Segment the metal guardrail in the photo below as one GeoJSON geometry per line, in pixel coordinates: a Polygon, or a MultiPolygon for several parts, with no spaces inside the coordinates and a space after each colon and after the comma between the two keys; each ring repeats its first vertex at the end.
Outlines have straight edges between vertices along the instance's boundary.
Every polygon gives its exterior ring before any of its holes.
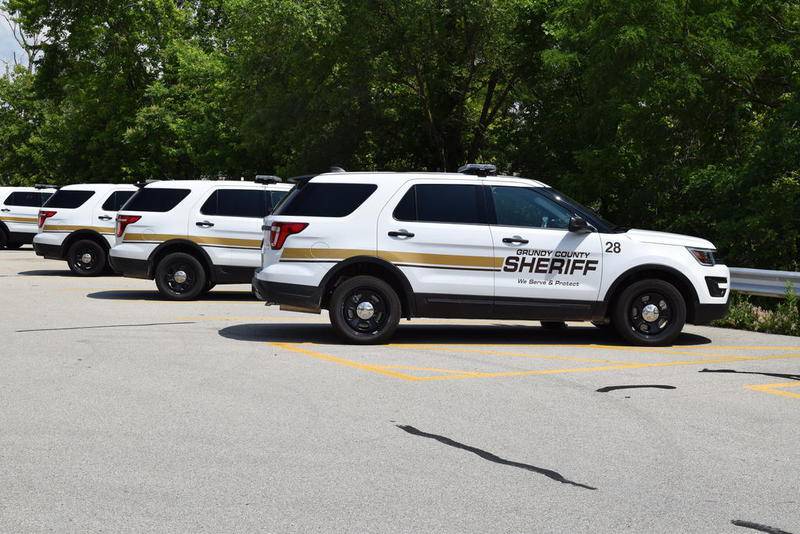
{"type": "Polygon", "coordinates": [[[751,295],[781,298],[785,296],[787,283],[792,283],[794,287],[800,294],[800,272],[762,270],[758,269],[738,268],[730,268],[731,278],[731,290],[751,295]]]}

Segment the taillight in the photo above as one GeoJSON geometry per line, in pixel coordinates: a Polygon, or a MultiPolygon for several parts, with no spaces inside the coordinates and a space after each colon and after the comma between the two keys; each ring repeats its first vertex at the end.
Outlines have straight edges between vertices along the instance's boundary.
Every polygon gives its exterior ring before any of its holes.
{"type": "Polygon", "coordinates": [[[138,222],[141,218],[141,216],[131,215],[118,215],[116,221],[116,236],[121,237],[125,230],[128,225],[138,222]]]}
{"type": "Polygon", "coordinates": [[[273,250],[280,250],[283,246],[287,238],[291,235],[297,234],[303,231],[308,225],[308,223],[276,222],[273,222],[270,228],[270,245],[273,250]]]}
{"type": "Polygon", "coordinates": [[[38,214],[38,225],[40,228],[43,227],[47,219],[54,216],[57,212],[56,211],[40,210],[38,214]]]}

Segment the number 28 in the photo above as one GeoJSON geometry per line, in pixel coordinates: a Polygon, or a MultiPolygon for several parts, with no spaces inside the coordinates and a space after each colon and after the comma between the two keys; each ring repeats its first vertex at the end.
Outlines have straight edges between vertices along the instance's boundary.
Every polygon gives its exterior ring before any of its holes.
{"type": "Polygon", "coordinates": [[[618,242],[607,242],[605,252],[608,253],[620,253],[621,251],[621,244],[618,242]]]}

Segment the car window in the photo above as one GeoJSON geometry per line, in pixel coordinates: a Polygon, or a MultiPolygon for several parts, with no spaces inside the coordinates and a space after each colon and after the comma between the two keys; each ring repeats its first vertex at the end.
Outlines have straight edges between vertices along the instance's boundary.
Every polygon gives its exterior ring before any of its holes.
{"type": "Polygon", "coordinates": [[[168,212],[178,205],[181,201],[189,195],[190,190],[186,189],[154,188],[149,188],[145,187],[136,192],[123,207],[125,211],[160,212],[168,212]]]}
{"type": "Polygon", "coordinates": [[[462,224],[482,224],[486,222],[485,211],[483,207],[482,186],[478,185],[443,184],[419,184],[413,186],[399,202],[393,214],[396,220],[405,221],[432,222],[462,224]]]}
{"type": "Polygon", "coordinates": [[[96,193],[90,190],[59,190],[45,202],[43,206],[47,207],[69,209],[75,209],[81,206],[96,193]]]}
{"type": "Polygon", "coordinates": [[[220,189],[213,192],[202,206],[200,212],[205,215],[228,216],[239,217],[262,218],[268,214],[269,208],[269,198],[266,191],[253,189],[220,189]]]}
{"type": "Polygon", "coordinates": [[[351,214],[369,198],[377,189],[376,184],[330,183],[308,183],[302,187],[297,187],[293,189],[285,200],[275,210],[274,215],[321,217],[343,217],[351,214]]]}
{"type": "Polygon", "coordinates": [[[132,197],[135,191],[114,191],[102,205],[102,210],[114,212],[119,211],[122,206],[132,197]]]}
{"type": "Polygon", "coordinates": [[[541,195],[531,188],[499,186],[491,186],[497,224],[501,226],[509,226],[539,228],[551,228],[564,229],[568,228],[570,219],[572,214],[566,209],[553,201],[541,195]]]}
{"type": "Polygon", "coordinates": [[[288,191],[269,191],[270,204],[269,209],[271,213],[288,194],[288,191]]]}
{"type": "Polygon", "coordinates": [[[10,194],[5,201],[4,204],[9,206],[32,207],[42,207],[45,202],[52,196],[52,193],[28,192],[22,192],[18,191],[10,194]]]}

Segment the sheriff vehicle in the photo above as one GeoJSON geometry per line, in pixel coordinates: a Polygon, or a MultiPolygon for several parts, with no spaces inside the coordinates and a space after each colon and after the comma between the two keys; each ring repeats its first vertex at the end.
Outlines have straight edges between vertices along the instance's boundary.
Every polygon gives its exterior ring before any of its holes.
{"type": "Polygon", "coordinates": [[[174,300],[192,300],[209,291],[217,284],[250,283],[254,270],[260,266],[260,251],[262,243],[264,218],[292,187],[270,177],[259,182],[233,181],[165,181],[148,184],[137,192],[117,215],[115,244],[110,253],[110,261],[113,269],[127,277],[154,279],[159,292],[166,298],[174,300]]]}
{"type": "Polygon", "coordinates": [[[36,254],[45,258],[66,261],[69,268],[74,274],[81,276],[96,276],[108,271],[108,253],[113,243],[115,227],[114,219],[121,206],[138,190],[137,186],[122,184],[76,184],[63,187],[48,199],[38,214],[38,233],[34,238],[33,243],[36,254]]]}
{"type": "Polygon", "coordinates": [[[56,187],[42,185],[33,187],[0,187],[0,249],[19,249],[22,245],[32,243],[33,239],[37,232],[38,212],[40,208],[56,191],[56,187]]]}
{"type": "Polygon", "coordinates": [[[703,324],[724,315],[728,303],[729,269],[716,261],[714,245],[703,239],[675,234],[621,228],[541,182],[516,177],[496,176],[492,166],[468,165],[458,174],[402,173],[337,173],[320,175],[298,185],[266,221],[268,231],[262,253],[262,266],[252,282],[269,303],[276,303],[289,310],[318,313],[327,308],[333,328],[349,343],[381,343],[390,339],[401,317],[459,318],[537,320],[545,322],[590,321],[601,327],[612,325],[630,344],[660,345],[673,343],[686,323],[703,324]]]}

